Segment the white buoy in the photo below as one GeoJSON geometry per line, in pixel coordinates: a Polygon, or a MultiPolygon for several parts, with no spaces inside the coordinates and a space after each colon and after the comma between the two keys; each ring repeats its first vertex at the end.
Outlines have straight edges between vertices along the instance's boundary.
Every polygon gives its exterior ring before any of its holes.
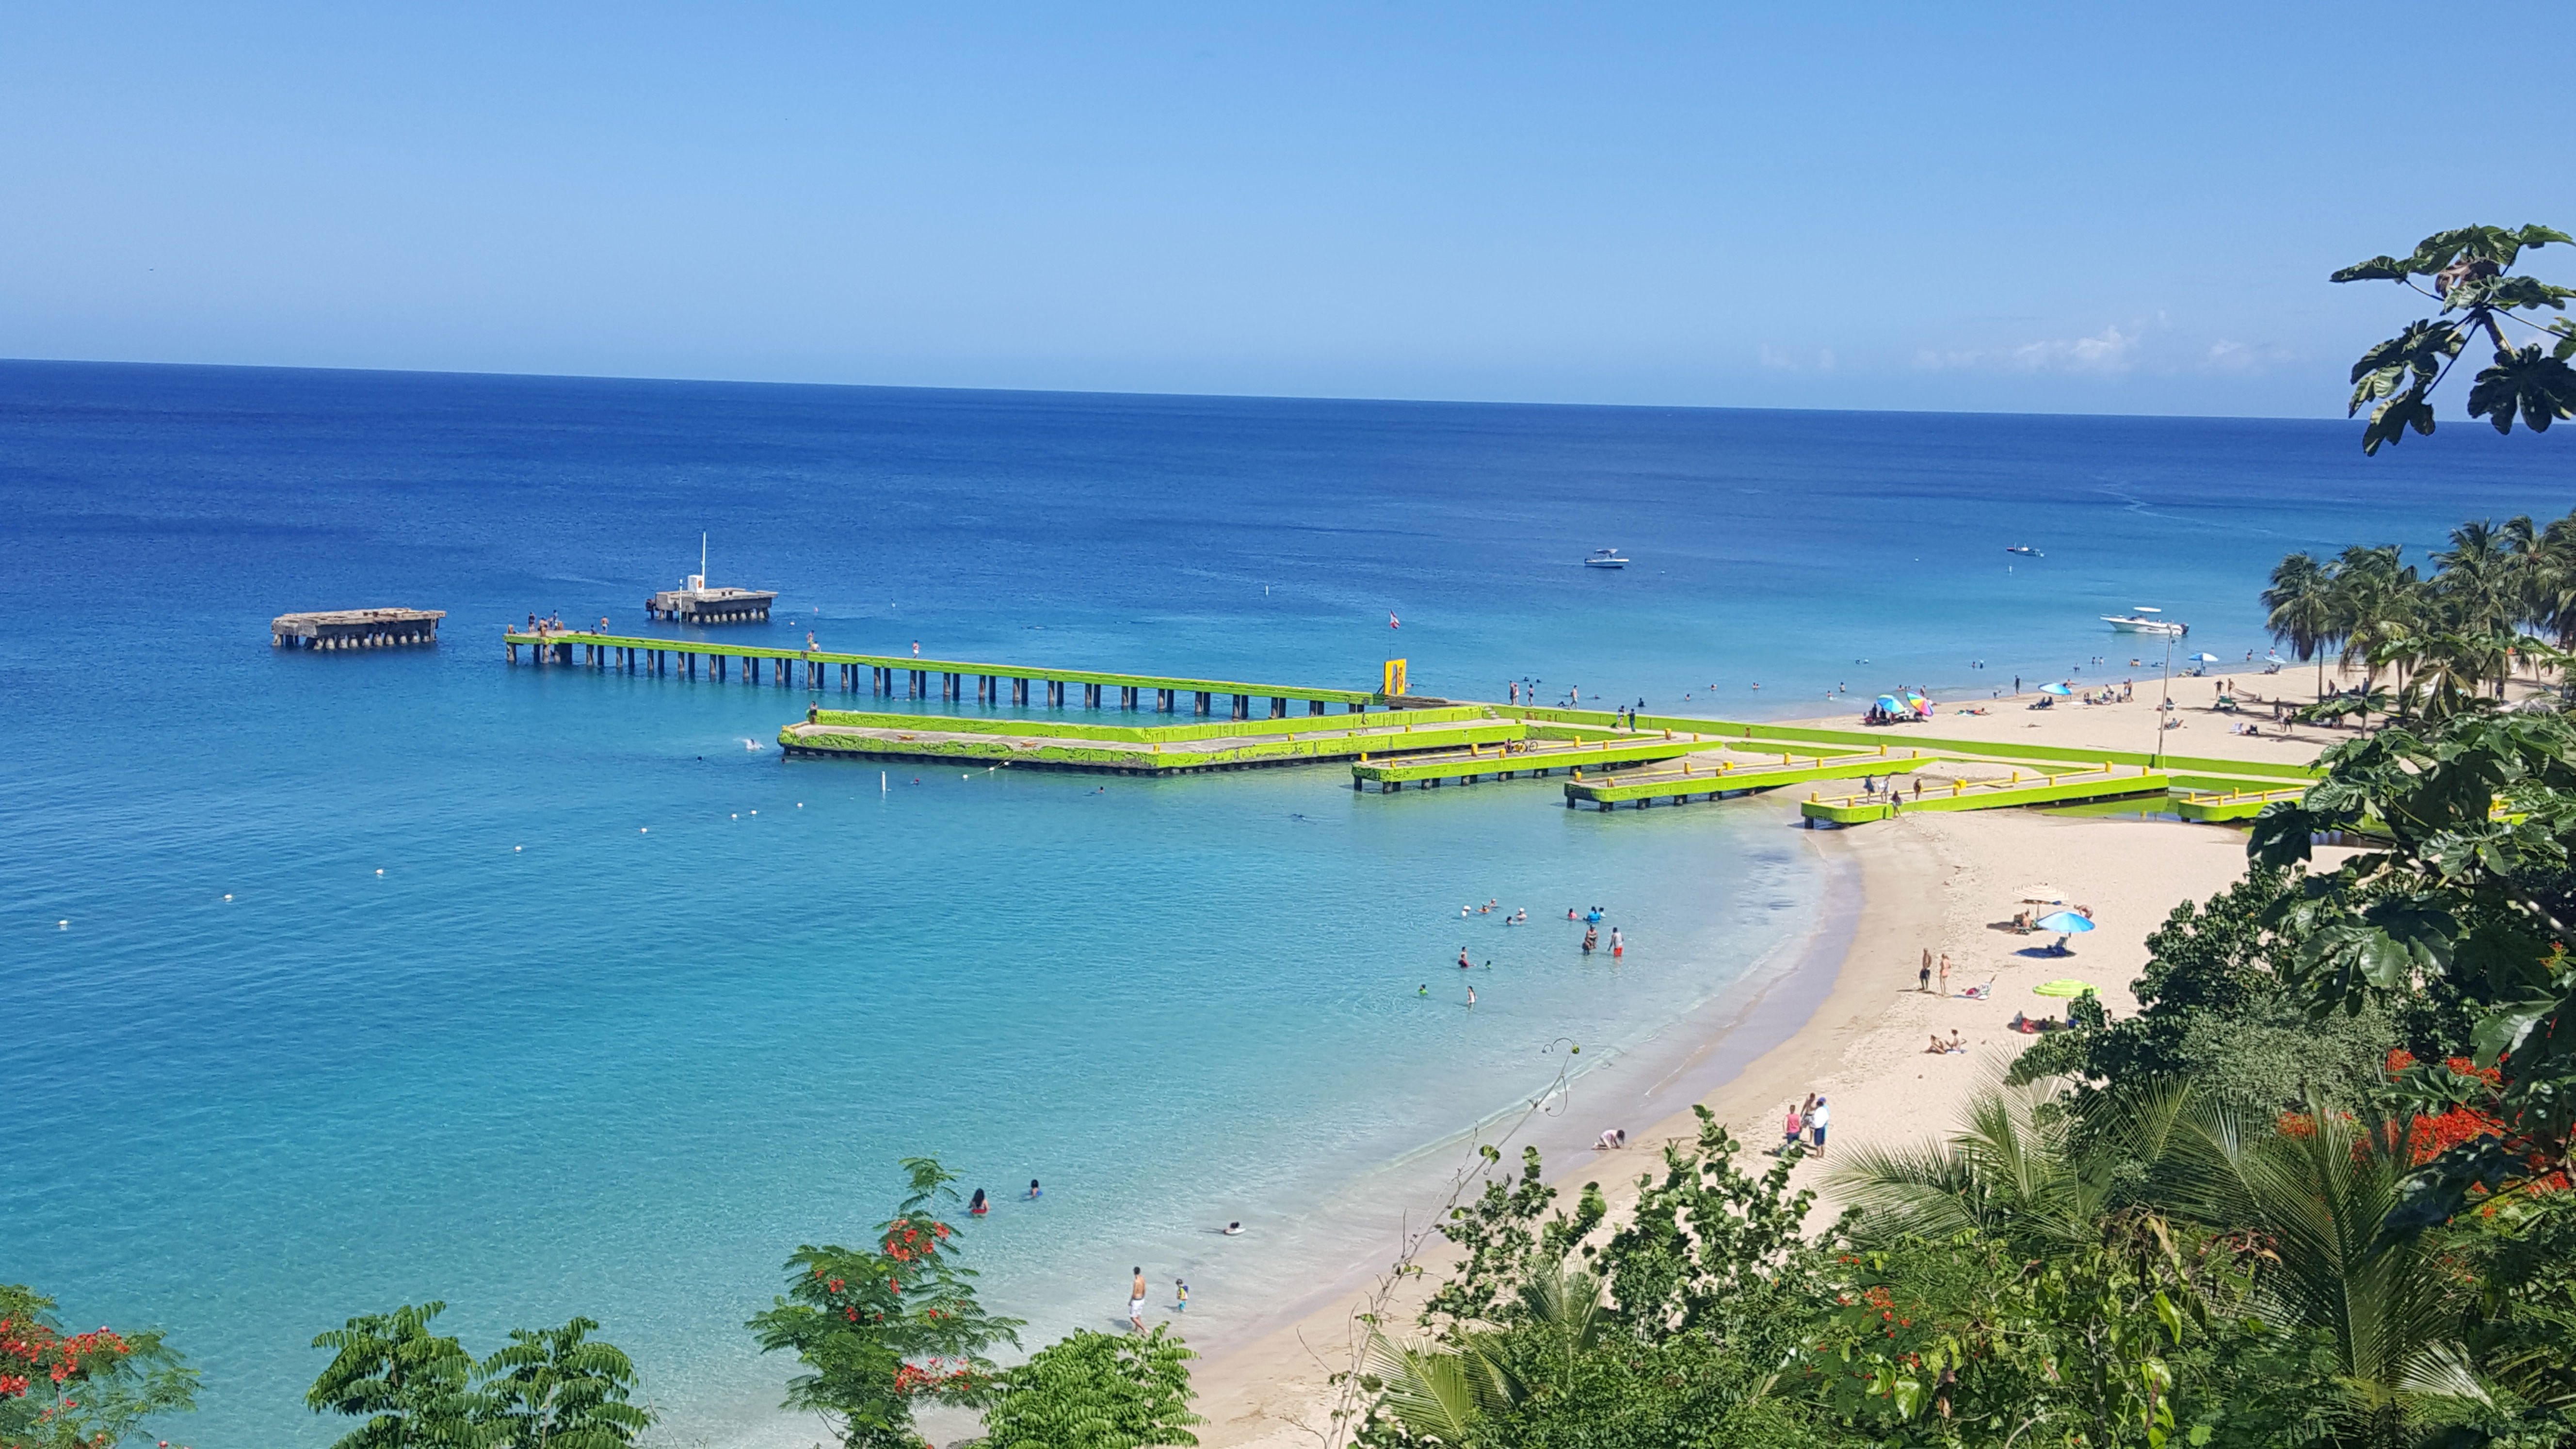
{"type": "Polygon", "coordinates": [[[639,833],[649,833],[649,827],[639,827],[639,833]]]}
{"type": "Polygon", "coordinates": [[[737,812],[732,814],[729,818],[735,819],[737,820],[741,818],[739,813],[737,812]]]}
{"type": "Polygon", "coordinates": [[[230,901],[234,899],[234,895],[228,893],[222,898],[226,901],[230,901]]]}
{"type": "Polygon", "coordinates": [[[69,925],[69,921],[66,919],[58,921],[58,930],[67,930],[69,925]]]}
{"type": "Polygon", "coordinates": [[[803,808],[803,802],[796,802],[796,808],[803,808]]]}
{"type": "Polygon", "coordinates": [[[381,868],[379,868],[374,871],[377,876],[383,876],[386,872],[381,868]]]}
{"type": "Polygon", "coordinates": [[[522,852],[524,848],[523,846],[514,846],[514,853],[522,852]]]}

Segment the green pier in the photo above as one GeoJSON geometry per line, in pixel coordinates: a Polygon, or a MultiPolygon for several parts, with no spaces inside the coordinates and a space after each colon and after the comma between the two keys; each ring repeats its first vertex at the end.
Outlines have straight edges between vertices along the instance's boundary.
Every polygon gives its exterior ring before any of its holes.
{"type": "MultiPolygon", "coordinates": [[[[1799,807],[1810,825],[1852,826],[1915,810],[1976,810],[2167,797],[2170,811],[2186,820],[2220,822],[2251,818],[2272,802],[2297,798],[2317,773],[2307,765],[2112,751],[1664,715],[1469,703],[1401,693],[733,644],[591,632],[505,630],[509,662],[623,672],[947,702],[1191,716],[1200,723],[1158,723],[810,709],[777,736],[784,755],[1104,772],[1153,777],[1272,766],[1347,764],[1355,790],[1376,792],[1563,775],[1562,803],[1601,810],[1721,800],[1798,785],[1916,772],[1936,762],[2012,768],[2009,778],[1945,780],[1918,796],[1812,794],[1799,807]]],[[[1389,668],[1388,685],[1401,690],[1401,671],[1389,668]]]]}

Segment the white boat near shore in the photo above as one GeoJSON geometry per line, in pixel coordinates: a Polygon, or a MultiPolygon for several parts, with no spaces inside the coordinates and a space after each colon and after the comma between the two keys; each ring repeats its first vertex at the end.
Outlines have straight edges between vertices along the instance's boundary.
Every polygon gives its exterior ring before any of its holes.
{"type": "Polygon", "coordinates": [[[1630,563],[1617,549],[1607,548],[1594,551],[1584,562],[1585,567],[1596,568],[1623,569],[1630,563]]]}
{"type": "Polygon", "coordinates": [[[2161,618],[2162,610],[2148,606],[2135,606],[2131,614],[2098,616],[2117,632],[2180,637],[2188,633],[2188,624],[2161,618]]]}

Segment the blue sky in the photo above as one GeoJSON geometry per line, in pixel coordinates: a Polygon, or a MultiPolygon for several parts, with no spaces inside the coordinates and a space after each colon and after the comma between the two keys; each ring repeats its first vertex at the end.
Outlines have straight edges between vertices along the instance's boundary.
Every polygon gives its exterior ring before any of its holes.
{"type": "MultiPolygon", "coordinates": [[[[2394,287],[2328,287],[2328,269],[2467,220],[2576,226],[2576,182],[2544,161],[2463,164],[2444,106],[2420,139],[2396,133],[2416,44],[2439,48],[2419,6],[1237,4],[1103,5],[11,4],[0,21],[0,355],[1007,387],[1817,407],[2338,415],[2350,358],[2416,312],[2394,287]]],[[[2576,282],[2576,258],[2538,255],[2543,274],[2576,282]]]]}

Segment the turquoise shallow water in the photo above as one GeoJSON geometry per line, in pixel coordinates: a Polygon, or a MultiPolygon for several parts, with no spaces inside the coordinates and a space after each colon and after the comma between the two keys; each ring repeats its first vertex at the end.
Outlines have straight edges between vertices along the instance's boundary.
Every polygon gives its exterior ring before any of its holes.
{"type": "MultiPolygon", "coordinates": [[[[776,688],[505,668],[497,632],[532,609],[642,628],[638,604],[714,532],[720,580],[780,588],[798,621],[726,636],[932,653],[1357,685],[1399,647],[1423,689],[1489,695],[1519,675],[1670,707],[1809,711],[1825,689],[2052,673],[2105,646],[2094,612],[2161,600],[2223,655],[2252,646],[2250,590],[2286,547],[2430,539],[2463,514],[2564,509],[2566,448],[2461,436],[2365,465],[2339,426],[2157,420],[1934,418],[1036,396],[14,364],[0,367],[0,501],[16,579],[0,596],[0,679],[13,745],[0,762],[0,1041],[40,1107],[0,1118],[0,1277],[44,1284],[77,1320],[163,1323],[208,1372],[193,1444],[323,1444],[335,1430],[299,1410],[313,1332],[394,1301],[443,1296],[469,1342],[587,1312],[635,1354],[679,1444],[805,1442],[771,1411],[786,1365],[758,1361],[740,1330],[797,1242],[860,1235],[883,1213],[897,1157],[933,1150],[997,1194],[1043,1177],[1042,1204],[1004,1203],[972,1240],[993,1301],[1048,1335],[1115,1314],[1129,1265],[1192,1280],[1194,1331],[1217,1343],[1302,1294],[1355,1238],[1316,1204],[1382,1209],[1447,1159],[1422,1149],[1546,1087],[1577,1040],[1591,1059],[1645,1064],[1677,1044],[1658,1028],[1779,968],[1827,902],[1804,842],[1760,805],[1603,816],[1557,809],[1553,784],[1357,797],[1332,769],[1141,783],[1014,772],[907,775],[754,751],[804,699],[776,688]],[[440,650],[326,658],[272,653],[264,621],[281,610],[377,602],[451,609],[440,650]],[[1562,909],[1601,902],[1634,944],[1621,963],[1580,959],[1562,909]],[[1639,559],[1625,575],[1586,574],[1571,561],[1605,543],[1639,559]],[[1456,913],[1490,897],[1532,910],[1527,930],[1456,913]],[[1484,961],[1472,1015],[1449,963],[1462,943],[1484,961]],[[2005,541],[2049,550],[2006,573],[2005,541]]],[[[1617,1110],[1617,1071],[1578,1084],[1569,1123],[1617,1110]]]]}

